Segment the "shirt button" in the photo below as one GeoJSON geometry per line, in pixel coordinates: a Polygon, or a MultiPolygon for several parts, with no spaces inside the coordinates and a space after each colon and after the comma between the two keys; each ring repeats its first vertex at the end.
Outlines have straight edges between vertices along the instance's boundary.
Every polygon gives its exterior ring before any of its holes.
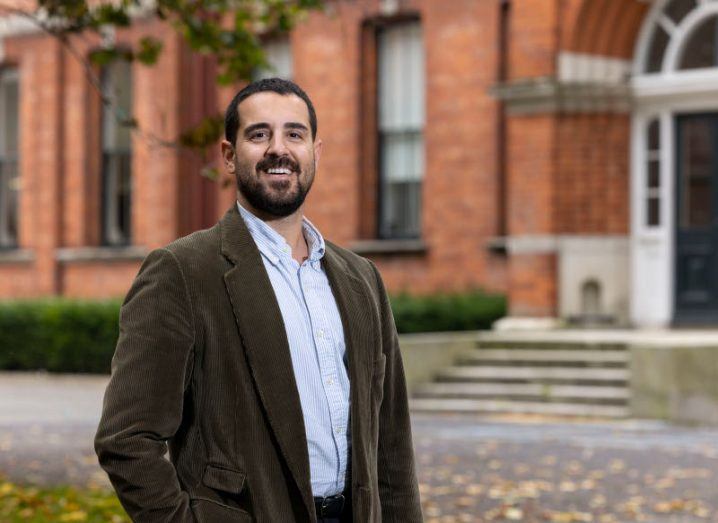
{"type": "Polygon", "coordinates": [[[321,329],[319,331],[318,329],[317,336],[320,338],[324,338],[324,331],[325,330],[321,329]]]}
{"type": "Polygon", "coordinates": [[[334,384],[334,380],[331,378],[329,378],[326,382],[326,384],[331,386],[332,385],[334,384]]]}
{"type": "Polygon", "coordinates": [[[335,428],[335,433],[337,434],[341,434],[343,433],[343,429],[339,427],[335,428]]]}

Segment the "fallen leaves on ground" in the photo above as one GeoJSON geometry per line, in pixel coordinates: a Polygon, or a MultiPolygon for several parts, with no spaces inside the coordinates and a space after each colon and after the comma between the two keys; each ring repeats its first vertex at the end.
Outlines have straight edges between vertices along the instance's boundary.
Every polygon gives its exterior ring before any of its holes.
{"type": "MultiPolygon", "coordinates": [[[[419,469],[422,502],[427,523],[510,523],[619,523],[667,521],[718,522],[715,492],[718,462],[702,461],[706,466],[685,466],[680,457],[665,456],[660,460],[650,453],[583,450],[579,449],[536,455],[523,447],[490,441],[468,449],[462,457],[455,447],[445,454],[433,448],[434,454],[423,454],[419,469]]],[[[708,460],[716,460],[718,456],[708,456],[708,460]]],[[[701,463],[699,455],[692,462],[701,463]]]]}
{"type": "Polygon", "coordinates": [[[99,489],[79,489],[70,487],[42,488],[19,485],[0,479],[0,521],[7,523],[81,522],[88,523],[129,523],[129,519],[122,508],[114,493],[99,489]]]}

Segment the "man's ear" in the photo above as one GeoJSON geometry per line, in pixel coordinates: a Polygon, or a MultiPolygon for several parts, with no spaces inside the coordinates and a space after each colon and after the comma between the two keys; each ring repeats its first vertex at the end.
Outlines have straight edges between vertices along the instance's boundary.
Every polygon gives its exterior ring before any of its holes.
{"type": "Polygon", "coordinates": [[[318,167],[321,154],[322,148],[323,143],[322,143],[321,139],[316,139],[313,146],[314,148],[314,153],[315,169],[319,168],[318,167]]]}
{"type": "Polygon", "coordinates": [[[235,173],[236,165],[236,154],[234,146],[230,142],[226,140],[222,140],[221,145],[221,152],[225,167],[228,173],[233,174],[235,173]]]}

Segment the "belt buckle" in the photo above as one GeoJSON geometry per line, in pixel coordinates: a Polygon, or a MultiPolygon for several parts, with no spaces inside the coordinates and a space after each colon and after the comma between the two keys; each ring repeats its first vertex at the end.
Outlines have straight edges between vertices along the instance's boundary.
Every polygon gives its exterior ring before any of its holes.
{"type": "Polygon", "coordinates": [[[320,517],[326,517],[325,510],[329,508],[336,502],[341,503],[338,510],[340,514],[343,509],[345,501],[345,498],[343,494],[339,494],[329,497],[323,498],[320,510],[320,517]]]}

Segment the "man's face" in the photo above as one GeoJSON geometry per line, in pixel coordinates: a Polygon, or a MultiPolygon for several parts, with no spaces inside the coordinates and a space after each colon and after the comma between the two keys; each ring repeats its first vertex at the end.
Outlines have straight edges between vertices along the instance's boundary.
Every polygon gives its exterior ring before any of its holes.
{"type": "Polygon", "coordinates": [[[235,174],[239,192],[254,209],[274,217],[284,217],[292,214],[300,208],[313,182],[321,148],[321,141],[312,139],[307,105],[297,95],[283,95],[272,92],[260,92],[250,96],[239,104],[240,122],[235,146],[226,141],[222,142],[222,152],[228,172],[235,174]]]}

